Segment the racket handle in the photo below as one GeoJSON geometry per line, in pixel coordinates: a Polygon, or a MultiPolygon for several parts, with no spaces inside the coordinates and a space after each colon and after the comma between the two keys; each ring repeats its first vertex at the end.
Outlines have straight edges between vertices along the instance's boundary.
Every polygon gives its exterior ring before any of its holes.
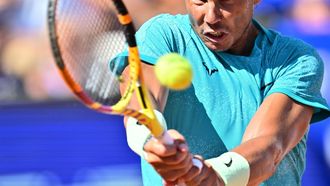
{"type": "Polygon", "coordinates": [[[162,127],[164,130],[164,131],[161,137],[159,137],[156,139],[163,143],[169,145],[173,144],[174,142],[174,141],[166,131],[167,130],[167,126],[166,121],[162,113],[157,110],[154,110],[155,115],[158,121],[162,126],[162,127]]]}

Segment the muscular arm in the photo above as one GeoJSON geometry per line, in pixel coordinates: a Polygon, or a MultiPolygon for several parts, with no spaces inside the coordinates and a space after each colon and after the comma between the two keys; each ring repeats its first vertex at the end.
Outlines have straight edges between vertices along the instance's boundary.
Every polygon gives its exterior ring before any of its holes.
{"type": "MultiPolygon", "coordinates": [[[[304,135],[307,129],[313,113],[313,108],[297,103],[287,96],[279,93],[274,93],[267,98],[263,103],[249,124],[243,137],[241,145],[231,150],[238,153],[247,159],[250,165],[250,174],[249,185],[257,185],[271,176],[275,171],[279,163],[283,158],[301,139],[304,135]]],[[[143,64],[143,72],[145,75],[145,82],[150,92],[150,97],[153,102],[155,108],[162,112],[166,103],[168,90],[160,85],[155,77],[152,65],[143,64]]],[[[138,107],[137,100],[133,99],[130,106],[134,108],[138,107]]],[[[124,74],[128,76],[128,69],[125,69],[124,74]]]]}
{"type": "Polygon", "coordinates": [[[275,93],[267,97],[249,124],[243,137],[241,145],[233,149],[232,151],[239,153],[247,159],[250,165],[250,174],[249,185],[257,185],[271,176],[275,171],[279,163],[283,158],[293,147],[297,145],[307,131],[313,112],[313,108],[301,104],[294,101],[286,95],[278,93],[275,93]]]}

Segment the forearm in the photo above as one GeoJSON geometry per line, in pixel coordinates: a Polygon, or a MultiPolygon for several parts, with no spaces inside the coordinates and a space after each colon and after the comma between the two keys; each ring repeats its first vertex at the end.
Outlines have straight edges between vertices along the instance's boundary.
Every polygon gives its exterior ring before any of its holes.
{"type": "Polygon", "coordinates": [[[284,157],[294,146],[288,145],[292,143],[286,143],[279,139],[274,136],[260,136],[255,138],[248,140],[244,142],[240,145],[229,152],[225,153],[218,157],[206,160],[206,162],[210,164],[218,175],[220,180],[223,180],[226,184],[231,186],[242,185],[258,185],[272,176],[275,172],[279,163],[284,157]]]}
{"type": "Polygon", "coordinates": [[[273,175],[279,163],[285,155],[285,152],[283,146],[279,140],[271,136],[262,136],[247,141],[243,143],[239,146],[233,149],[232,151],[237,153],[243,156],[249,162],[250,170],[250,176],[249,180],[248,185],[257,185],[259,184],[273,175]]]}
{"type": "Polygon", "coordinates": [[[296,102],[285,95],[275,93],[266,98],[255,115],[250,122],[245,132],[240,145],[232,150],[244,156],[248,160],[250,167],[250,178],[249,184],[256,184],[261,182],[273,175],[279,163],[289,151],[297,145],[307,131],[313,112],[313,108],[304,105],[296,102]]]}
{"type": "MultiPolygon", "coordinates": [[[[306,132],[313,112],[313,108],[297,103],[286,96],[281,94],[273,94],[266,99],[250,122],[246,129],[240,145],[230,151],[235,152],[240,155],[238,159],[237,170],[246,170],[246,161],[248,162],[249,176],[248,185],[256,185],[267,179],[274,174],[279,163],[288,152],[298,144],[306,132]],[[243,169],[241,169],[240,165],[244,165],[243,169]]],[[[246,177],[241,176],[242,180],[246,180],[246,177]]],[[[234,175],[232,180],[237,179],[234,175]]],[[[240,172],[233,169],[231,169],[235,172],[240,172]]]]}

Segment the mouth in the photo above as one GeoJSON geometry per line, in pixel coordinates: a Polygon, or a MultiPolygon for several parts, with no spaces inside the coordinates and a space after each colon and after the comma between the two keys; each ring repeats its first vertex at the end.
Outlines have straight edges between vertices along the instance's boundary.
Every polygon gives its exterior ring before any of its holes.
{"type": "Polygon", "coordinates": [[[222,31],[206,31],[208,32],[204,32],[203,34],[207,40],[211,42],[216,43],[223,41],[224,39],[228,34],[228,32],[222,31]]]}

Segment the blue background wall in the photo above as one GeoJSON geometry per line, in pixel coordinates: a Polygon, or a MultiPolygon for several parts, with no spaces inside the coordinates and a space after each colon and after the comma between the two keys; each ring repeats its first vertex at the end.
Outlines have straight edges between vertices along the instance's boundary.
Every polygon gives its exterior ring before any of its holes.
{"type": "Polygon", "coordinates": [[[128,185],[139,185],[140,181],[139,162],[138,157],[129,150],[125,138],[125,133],[121,117],[111,116],[97,113],[86,108],[79,103],[70,101],[68,102],[21,104],[2,106],[0,108],[0,186],[15,185],[20,186],[31,185],[74,185],[79,183],[87,185],[97,185],[97,183],[104,183],[100,185],[128,185]]]}

